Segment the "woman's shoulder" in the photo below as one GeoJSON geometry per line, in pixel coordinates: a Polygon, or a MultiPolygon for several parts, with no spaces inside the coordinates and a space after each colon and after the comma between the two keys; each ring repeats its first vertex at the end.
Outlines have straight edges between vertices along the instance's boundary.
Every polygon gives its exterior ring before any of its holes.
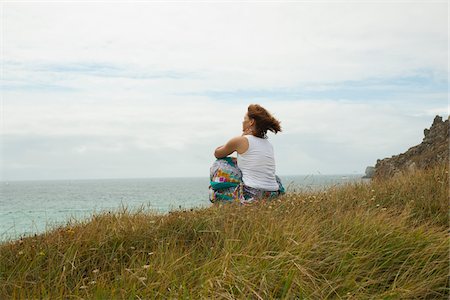
{"type": "Polygon", "coordinates": [[[249,142],[250,143],[248,139],[245,135],[240,135],[242,136],[239,136],[232,138],[232,142],[235,146],[236,150],[238,153],[239,154],[245,153],[247,150],[249,146],[249,142]]]}
{"type": "Polygon", "coordinates": [[[270,143],[267,137],[266,138],[262,138],[257,136],[251,135],[245,135],[245,137],[247,137],[249,139],[265,143],[270,143]]]}
{"type": "Polygon", "coordinates": [[[230,139],[230,141],[236,142],[240,142],[245,141],[247,140],[246,136],[242,135],[240,136],[236,136],[230,139]]]}
{"type": "Polygon", "coordinates": [[[241,135],[242,136],[237,136],[230,139],[228,143],[234,147],[234,148],[238,149],[242,149],[242,147],[248,147],[249,142],[247,138],[246,137],[241,135]]]}
{"type": "Polygon", "coordinates": [[[267,138],[262,138],[252,135],[240,135],[242,136],[237,136],[231,139],[230,141],[231,141],[234,143],[242,143],[247,144],[250,142],[257,141],[264,143],[270,143],[267,138]]]}

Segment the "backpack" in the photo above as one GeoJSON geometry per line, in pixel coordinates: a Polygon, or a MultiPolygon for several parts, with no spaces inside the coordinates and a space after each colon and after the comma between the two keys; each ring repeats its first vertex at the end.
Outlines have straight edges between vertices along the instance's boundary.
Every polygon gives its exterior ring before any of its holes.
{"type": "Polygon", "coordinates": [[[217,159],[213,164],[210,169],[210,177],[209,196],[209,200],[213,203],[220,201],[239,201],[239,193],[240,187],[242,180],[242,174],[240,170],[237,166],[237,159],[230,157],[224,157],[226,158],[217,159]]]}

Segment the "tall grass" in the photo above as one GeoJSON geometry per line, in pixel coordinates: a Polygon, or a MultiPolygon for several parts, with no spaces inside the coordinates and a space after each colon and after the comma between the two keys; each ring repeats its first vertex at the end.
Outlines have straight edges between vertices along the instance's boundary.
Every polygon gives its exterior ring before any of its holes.
{"type": "Polygon", "coordinates": [[[123,211],[95,215],[87,222],[75,222],[38,236],[3,243],[0,247],[0,299],[11,298],[211,298],[233,299],[238,298],[269,299],[273,298],[346,299],[448,298],[449,252],[448,225],[448,165],[444,165],[425,171],[405,174],[386,181],[374,181],[369,184],[356,183],[320,191],[289,194],[272,201],[263,201],[249,206],[225,205],[185,212],[180,211],[165,215],[156,215],[146,211],[123,211]]]}

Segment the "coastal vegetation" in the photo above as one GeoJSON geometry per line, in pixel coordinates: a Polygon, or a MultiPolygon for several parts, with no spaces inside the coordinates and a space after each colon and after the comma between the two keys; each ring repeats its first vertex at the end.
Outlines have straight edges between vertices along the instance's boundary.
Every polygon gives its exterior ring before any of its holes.
{"type": "Polygon", "coordinates": [[[218,205],[209,208],[158,215],[144,209],[132,211],[125,208],[117,212],[96,214],[86,221],[72,220],[67,224],[37,236],[4,242],[0,246],[0,299],[17,298],[37,299],[46,298],[99,299],[122,298],[138,299],[159,298],[287,299],[294,298],[317,299],[365,299],[430,298],[449,299],[449,265],[448,164],[441,164],[431,168],[397,175],[391,178],[347,184],[318,191],[301,191],[286,194],[275,200],[261,202],[246,206],[236,204],[218,205]]]}

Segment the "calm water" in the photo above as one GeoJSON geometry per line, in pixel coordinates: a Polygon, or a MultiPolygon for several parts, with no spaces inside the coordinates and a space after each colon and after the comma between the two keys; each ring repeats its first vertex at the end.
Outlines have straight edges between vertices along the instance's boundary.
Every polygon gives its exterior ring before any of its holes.
{"type": "MultiPolygon", "coordinates": [[[[81,220],[90,216],[95,212],[108,211],[115,211],[123,207],[130,209],[136,209],[142,207],[162,213],[181,208],[185,209],[210,206],[208,195],[209,178],[168,178],[166,179],[121,179],[87,180],[28,181],[0,182],[0,241],[41,232],[58,224],[63,224],[71,218],[81,220]]],[[[339,176],[316,175],[312,176],[280,176],[288,192],[294,192],[298,190],[310,190],[360,180],[362,175],[345,175],[339,176]]]]}

